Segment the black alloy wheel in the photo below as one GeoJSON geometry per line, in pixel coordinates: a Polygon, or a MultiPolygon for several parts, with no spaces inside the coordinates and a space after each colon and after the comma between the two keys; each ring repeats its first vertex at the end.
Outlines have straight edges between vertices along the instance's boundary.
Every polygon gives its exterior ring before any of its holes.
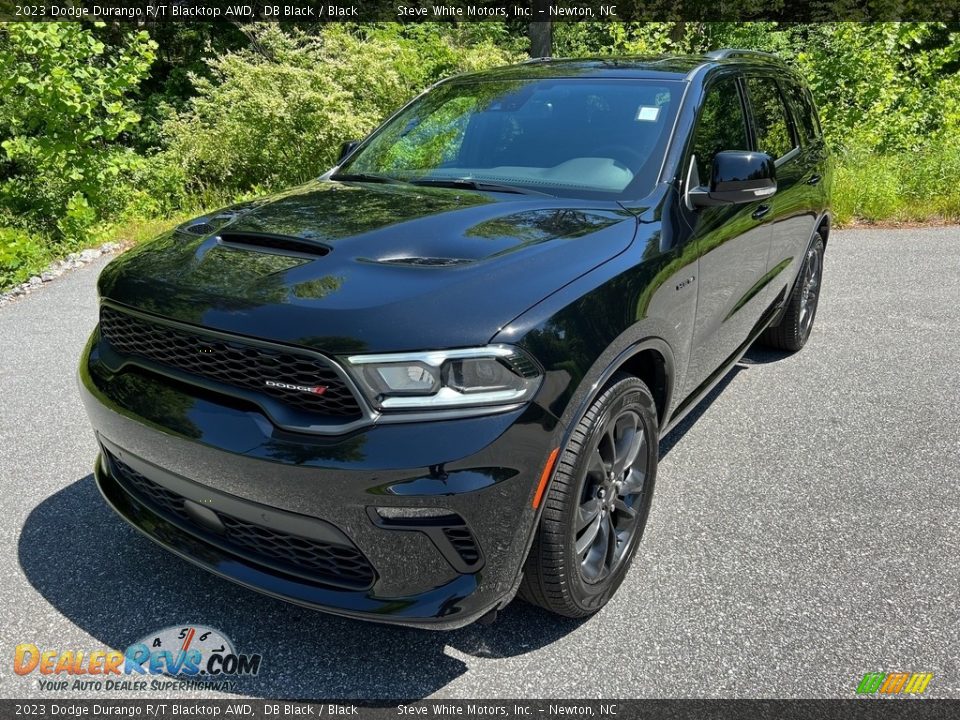
{"type": "Polygon", "coordinates": [[[596,443],[589,455],[585,481],[581,494],[577,527],[575,533],[575,549],[580,560],[580,573],[585,581],[591,583],[600,582],[614,572],[622,561],[637,529],[638,508],[646,483],[646,439],[640,415],[634,409],[626,409],[615,416],[608,414],[604,417],[596,443]]]}
{"type": "Polygon", "coordinates": [[[654,488],[658,456],[658,424],[656,406],[648,387],[635,377],[618,372],[572,431],[546,495],[537,534],[526,562],[519,596],[530,602],[567,617],[584,617],[601,609],[620,586],[630,566],[645,527],[654,488]]]}
{"type": "Polygon", "coordinates": [[[804,257],[802,266],[790,296],[783,316],[778,325],[765,330],[760,339],[762,344],[778,349],[794,352],[799,351],[806,343],[810,336],[816,315],[822,282],[823,262],[825,247],[820,235],[816,234],[804,257]]]}

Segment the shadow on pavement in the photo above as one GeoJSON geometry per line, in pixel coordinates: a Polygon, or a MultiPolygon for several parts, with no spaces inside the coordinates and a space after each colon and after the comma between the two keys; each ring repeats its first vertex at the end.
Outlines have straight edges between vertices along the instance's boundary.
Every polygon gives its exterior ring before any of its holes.
{"type": "Polygon", "coordinates": [[[694,406],[686,416],[665,436],[660,440],[660,459],[666,457],[673,448],[695,424],[717,398],[739,373],[748,368],[737,363],[702,400],[694,406]]]}
{"type": "Polygon", "coordinates": [[[19,562],[30,583],[66,618],[110,648],[122,650],[146,634],[172,625],[199,624],[219,629],[232,639],[239,653],[261,653],[263,660],[258,677],[237,679],[232,689],[236,693],[271,698],[420,698],[437,691],[469,669],[464,661],[447,653],[449,648],[480,659],[513,656],[533,651],[562,637],[581,624],[550,616],[520,601],[512,603],[492,626],[474,625],[448,632],[407,629],[343,619],[291,605],[242,588],[199,569],[163,550],[129,527],[106,506],[89,474],[43,501],[28,516],[18,541],[19,562]]]}
{"type": "Polygon", "coordinates": [[[703,415],[716,399],[739,374],[754,365],[761,365],[777,362],[791,356],[790,352],[775,350],[755,345],[750,348],[745,354],[707,395],[686,415],[682,421],[661,440],[660,447],[660,458],[665,457],[703,415]]]}
{"type": "Polygon", "coordinates": [[[751,347],[739,362],[740,365],[759,365],[777,362],[790,357],[794,354],[788,351],[777,350],[757,345],[751,347]]]}

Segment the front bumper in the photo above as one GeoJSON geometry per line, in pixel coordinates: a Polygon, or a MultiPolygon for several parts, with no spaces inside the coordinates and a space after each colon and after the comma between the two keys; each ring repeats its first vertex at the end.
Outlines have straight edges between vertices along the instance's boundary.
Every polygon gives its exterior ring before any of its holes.
{"type": "Polygon", "coordinates": [[[142,533],[187,560],[236,583],[297,604],[355,618],[434,628],[462,627],[510,601],[515,593],[538,513],[531,505],[540,471],[562,430],[554,416],[536,404],[506,413],[470,419],[374,426],[343,436],[312,436],[281,431],[253,409],[188,387],[166,378],[134,369],[112,374],[98,363],[95,332],[79,369],[81,395],[103,450],[94,474],[100,491],[117,513],[142,533]],[[343,582],[263,556],[239,551],[205,526],[188,523],[130,485],[130,469],[151,483],[210,511],[337,545],[369,561],[370,581],[343,582]],[[438,520],[383,519],[376,509],[415,508],[444,511],[438,520]],[[445,533],[451,517],[461,524],[454,534],[445,533]],[[463,548],[464,531],[477,552],[463,548]],[[424,527],[436,521],[445,527],[424,527]]]}

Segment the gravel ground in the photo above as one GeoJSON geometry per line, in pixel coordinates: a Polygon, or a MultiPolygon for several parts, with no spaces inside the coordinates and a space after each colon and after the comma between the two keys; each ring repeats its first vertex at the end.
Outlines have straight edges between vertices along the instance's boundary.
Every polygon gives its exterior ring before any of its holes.
{"type": "Polygon", "coordinates": [[[517,601],[492,626],[437,633],[360,624],[293,607],[223,582],[169,555],[121,523],[101,502],[89,473],[96,449],[75,389],[74,366],[96,318],[94,285],[103,257],[0,309],[0,495],[3,505],[0,600],[1,696],[78,698],[80,693],[40,691],[36,678],[13,675],[10,659],[17,642],[64,649],[123,648],[154,629],[190,621],[222,629],[240,650],[264,655],[261,675],[238,683],[231,693],[261,697],[438,697],[461,698],[576,697],[849,697],[865,671],[932,671],[928,695],[960,698],[960,408],[960,228],[837,231],[830,241],[817,326],[807,349],[792,358],[754,349],[705,403],[663,442],[660,478],[648,529],[632,572],[608,608],[586,622],[557,621],[517,601]]]}

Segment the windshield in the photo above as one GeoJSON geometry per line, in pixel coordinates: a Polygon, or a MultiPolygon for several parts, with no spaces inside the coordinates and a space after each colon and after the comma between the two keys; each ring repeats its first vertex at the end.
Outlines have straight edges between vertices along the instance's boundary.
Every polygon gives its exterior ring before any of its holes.
{"type": "Polygon", "coordinates": [[[457,82],[445,83],[423,96],[378,130],[369,142],[339,169],[332,179],[415,182],[425,184],[469,184],[481,189],[521,192],[532,191],[567,197],[624,199],[644,196],[653,188],[659,172],[683,85],[676,81],[565,79],[457,82]]]}

